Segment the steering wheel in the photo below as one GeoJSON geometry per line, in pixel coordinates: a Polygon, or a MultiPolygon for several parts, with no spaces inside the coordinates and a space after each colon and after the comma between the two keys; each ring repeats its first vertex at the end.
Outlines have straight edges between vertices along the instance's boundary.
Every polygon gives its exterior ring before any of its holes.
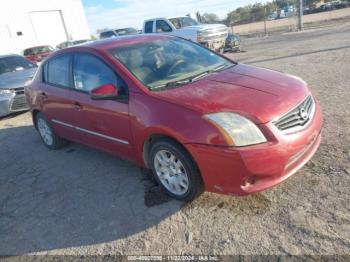
{"type": "Polygon", "coordinates": [[[175,69],[181,64],[185,63],[185,61],[181,59],[177,61],[170,67],[170,68],[167,73],[167,75],[170,75],[174,70],[175,69]]]}

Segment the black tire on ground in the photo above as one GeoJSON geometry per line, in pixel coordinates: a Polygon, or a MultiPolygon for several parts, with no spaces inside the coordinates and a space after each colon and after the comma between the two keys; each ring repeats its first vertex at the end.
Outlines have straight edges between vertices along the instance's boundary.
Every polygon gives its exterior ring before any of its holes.
{"type": "Polygon", "coordinates": [[[68,143],[68,141],[58,136],[54,131],[54,130],[49,122],[43,114],[39,112],[35,116],[35,121],[37,129],[41,138],[43,142],[49,149],[54,150],[59,149],[67,145],[68,143]],[[40,132],[39,129],[38,124],[39,126],[39,121],[44,121],[45,125],[46,124],[52,135],[52,143],[47,143],[40,132]]]}
{"type": "Polygon", "coordinates": [[[155,179],[157,182],[168,195],[175,199],[183,201],[188,202],[194,199],[202,193],[204,189],[202,178],[199,170],[196,164],[191,156],[182,146],[175,142],[170,139],[160,139],[154,143],[151,147],[148,161],[148,165],[151,169],[155,179]],[[189,183],[188,186],[188,190],[184,194],[180,195],[175,194],[171,192],[163,185],[158,176],[155,170],[155,166],[154,159],[156,155],[160,150],[165,150],[170,152],[175,155],[178,160],[180,160],[187,174],[188,179],[189,183]]]}

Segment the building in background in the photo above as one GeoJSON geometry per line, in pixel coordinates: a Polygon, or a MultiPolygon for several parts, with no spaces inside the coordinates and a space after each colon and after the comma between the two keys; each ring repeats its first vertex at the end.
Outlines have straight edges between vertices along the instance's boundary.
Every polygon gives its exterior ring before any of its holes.
{"type": "Polygon", "coordinates": [[[40,45],[50,45],[54,47],[60,43],[69,40],[85,39],[90,38],[89,30],[86,19],[81,0],[2,0],[0,4],[0,54],[13,53],[21,53],[22,50],[28,47],[40,45]]]}

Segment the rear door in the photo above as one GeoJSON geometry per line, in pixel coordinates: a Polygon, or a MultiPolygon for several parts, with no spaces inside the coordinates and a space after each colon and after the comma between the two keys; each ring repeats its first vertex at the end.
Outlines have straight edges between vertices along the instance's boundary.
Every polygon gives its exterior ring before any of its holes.
{"type": "Polygon", "coordinates": [[[102,59],[92,54],[86,53],[78,53],[74,55],[73,66],[73,75],[75,92],[73,97],[76,107],[74,111],[74,117],[80,132],[83,135],[84,143],[111,153],[117,154],[128,159],[132,159],[132,138],[129,119],[128,88],[126,84],[120,76],[102,59]],[[118,100],[92,100],[89,93],[91,90],[105,84],[114,84],[118,89],[118,93],[120,97],[118,100]]]}
{"type": "Polygon", "coordinates": [[[39,95],[41,102],[41,109],[45,116],[51,123],[58,135],[59,135],[72,140],[79,141],[79,137],[77,135],[77,131],[72,128],[74,121],[73,114],[75,106],[73,100],[73,88],[71,73],[71,68],[72,56],[69,54],[64,54],[53,58],[46,62],[43,67],[43,80],[39,95]]]}

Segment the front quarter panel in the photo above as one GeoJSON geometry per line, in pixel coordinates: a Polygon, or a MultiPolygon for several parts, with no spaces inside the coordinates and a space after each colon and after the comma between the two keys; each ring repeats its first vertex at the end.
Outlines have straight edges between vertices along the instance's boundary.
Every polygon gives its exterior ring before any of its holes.
{"type": "Polygon", "coordinates": [[[137,161],[140,165],[144,165],[142,157],[143,145],[148,138],[153,135],[161,135],[168,136],[176,140],[180,143],[184,145],[189,143],[194,144],[209,144],[225,146],[227,145],[224,139],[216,127],[203,118],[201,114],[175,104],[164,101],[151,95],[139,93],[130,93],[130,118],[135,144],[136,155],[137,161]]]}

